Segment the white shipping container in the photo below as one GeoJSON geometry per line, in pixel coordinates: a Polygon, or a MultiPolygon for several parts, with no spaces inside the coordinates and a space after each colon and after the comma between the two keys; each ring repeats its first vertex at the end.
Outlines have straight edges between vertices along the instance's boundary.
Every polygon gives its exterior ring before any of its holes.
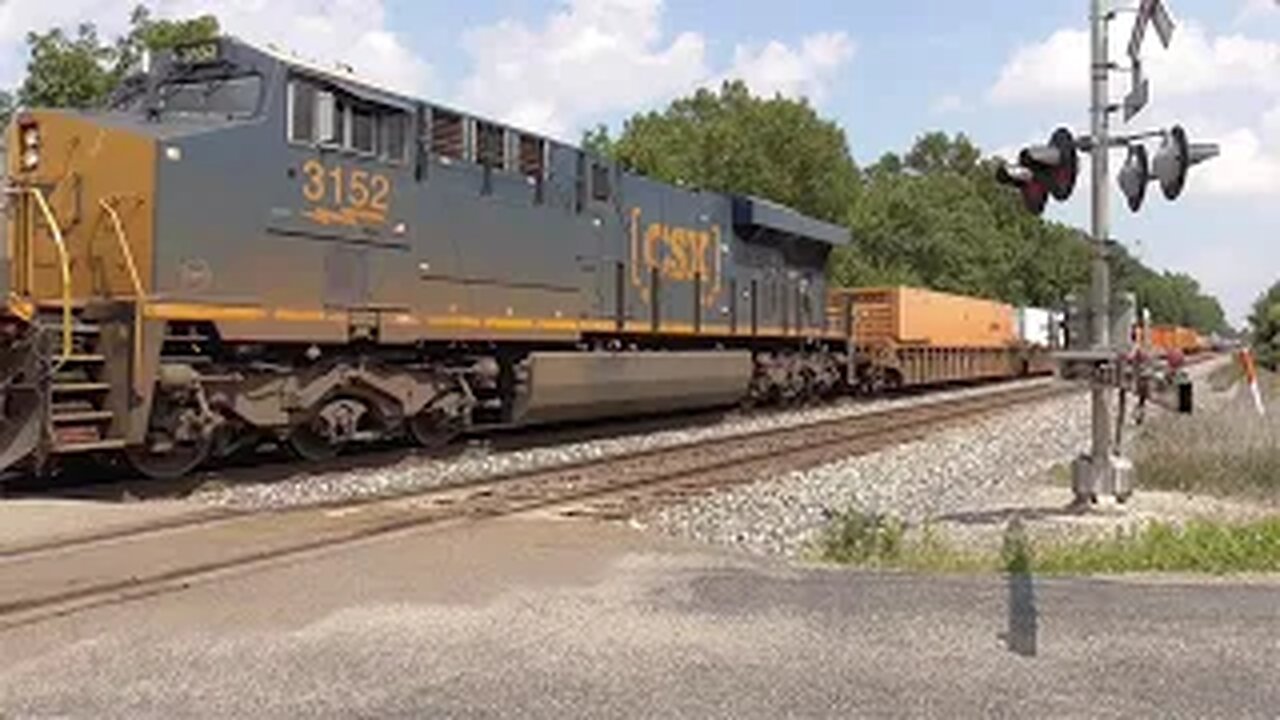
{"type": "Polygon", "coordinates": [[[1049,310],[1040,308],[1018,308],[1017,313],[1018,336],[1025,344],[1042,347],[1050,347],[1054,345],[1052,341],[1054,334],[1055,313],[1049,310]]]}

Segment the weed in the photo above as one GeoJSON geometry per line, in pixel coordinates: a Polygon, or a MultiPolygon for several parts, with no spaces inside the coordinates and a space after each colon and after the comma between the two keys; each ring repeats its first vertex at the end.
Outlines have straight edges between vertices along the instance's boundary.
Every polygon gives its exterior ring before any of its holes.
{"type": "Polygon", "coordinates": [[[1153,521],[1137,529],[1117,532],[1111,537],[1033,543],[1020,521],[1014,520],[1008,527],[999,553],[984,553],[955,547],[928,525],[917,535],[908,535],[901,521],[852,509],[838,516],[823,537],[821,553],[825,560],[857,566],[931,572],[1003,572],[1011,575],[1178,572],[1219,574],[1280,571],[1280,516],[1244,524],[1227,524],[1200,520],[1181,525],[1153,521]]]}
{"type": "Polygon", "coordinates": [[[1113,537],[1070,543],[1053,544],[1038,549],[1033,565],[1034,571],[1048,573],[1194,572],[1218,574],[1245,572],[1280,572],[1280,517],[1240,525],[1228,525],[1204,521],[1193,521],[1181,527],[1168,523],[1152,522],[1137,530],[1117,533],[1113,537]]]}
{"type": "Polygon", "coordinates": [[[901,558],[904,529],[903,523],[895,518],[854,509],[850,509],[839,514],[830,525],[821,542],[822,557],[840,563],[874,566],[895,565],[901,558]]]}

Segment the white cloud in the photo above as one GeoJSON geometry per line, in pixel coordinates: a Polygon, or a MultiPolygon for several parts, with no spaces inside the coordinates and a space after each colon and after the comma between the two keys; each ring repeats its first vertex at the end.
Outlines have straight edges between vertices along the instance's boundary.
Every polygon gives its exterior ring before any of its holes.
{"type": "Polygon", "coordinates": [[[670,38],[662,29],[663,0],[571,0],[537,27],[509,20],[470,31],[462,41],[475,66],[461,86],[461,104],[515,124],[569,139],[585,124],[642,106],[649,106],[728,77],[742,77],[756,94],[806,95],[820,102],[838,71],[854,54],[854,43],[843,33],[821,33],[804,38],[796,49],[774,40],[757,49],[741,46],[735,48],[733,66],[724,72],[714,72],[708,65],[705,37],[695,32],[682,32],[670,38]]]}
{"type": "MultiPolygon", "coordinates": [[[[406,92],[423,93],[431,87],[432,68],[408,49],[388,26],[383,0],[163,0],[148,3],[158,17],[186,17],[207,13],[216,14],[226,31],[259,43],[272,43],[301,57],[327,66],[339,61],[354,68],[358,74],[406,92]]],[[[20,80],[25,64],[25,33],[57,25],[69,28],[83,22],[94,22],[106,39],[126,30],[127,18],[138,0],[8,0],[0,5],[0,82],[12,86],[20,80]]]]}
{"type": "Polygon", "coordinates": [[[756,50],[742,44],[735,48],[733,64],[726,77],[741,79],[756,93],[765,96],[782,95],[792,97],[807,97],[817,102],[823,101],[833,77],[855,54],[856,46],[845,32],[814,34],[803,39],[798,49],[793,49],[778,41],[773,41],[756,50]]]}
{"type": "MultiPolygon", "coordinates": [[[[1178,28],[1169,49],[1165,51],[1151,35],[1144,47],[1144,69],[1156,93],[1175,98],[1214,92],[1247,91],[1253,92],[1280,93],[1280,42],[1258,40],[1240,35],[1210,36],[1200,24],[1188,21],[1178,28]]],[[[1041,42],[1019,47],[1002,69],[998,78],[988,93],[988,100],[1000,105],[1084,103],[1088,96],[1089,33],[1083,30],[1060,29],[1041,42]]],[[[1112,58],[1124,58],[1130,28],[1122,24],[1112,36],[1112,58]]],[[[1127,80],[1117,74],[1115,87],[1127,87],[1127,80]]]]}
{"type": "Polygon", "coordinates": [[[1267,15],[1269,13],[1276,14],[1280,14],[1280,0],[1246,0],[1238,16],[1237,21],[1239,23],[1267,15]]]}
{"type": "Polygon", "coordinates": [[[476,65],[462,86],[461,99],[464,105],[522,126],[536,128],[561,137],[576,129],[578,121],[613,110],[646,104],[692,89],[707,75],[704,38],[696,33],[683,33],[665,42],[660,26],[661,0],[574,0],[549,17],[543,27],[534,29],[510,19],[469,32],[462,42],[476,65]]]}
{"type": "Polygon", "coordinates": [[[1213,194],[1235,196],[1280,197],[1280,154],[1276,153],[1274,146],[1268,148],[1264,146],[1258,134],[1249,128],[1241,128],[1218,137],[1217,141],[1221,148],[1221,156],[1192,171],[1192,179],[1198,187],[1213,194]]]}

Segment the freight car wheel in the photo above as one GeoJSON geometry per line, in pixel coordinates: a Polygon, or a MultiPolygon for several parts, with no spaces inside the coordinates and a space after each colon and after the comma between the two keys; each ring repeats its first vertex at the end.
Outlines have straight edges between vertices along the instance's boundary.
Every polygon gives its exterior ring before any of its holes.
{"type": "Polygon", "coordinates": [[[189,440],[176,440],[153,432],[144,444],[128,447],[124,453],[125,458],[134,471],[146,477],[156,480],[173,480],[186,475],[196,469],[209,456],[212,446],[211,438],[206,434],[202,433],[189,440]]]}

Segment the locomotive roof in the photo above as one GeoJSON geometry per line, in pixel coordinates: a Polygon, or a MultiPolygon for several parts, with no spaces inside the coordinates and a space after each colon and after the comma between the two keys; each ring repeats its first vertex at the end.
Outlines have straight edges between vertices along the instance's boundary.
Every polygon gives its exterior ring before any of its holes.
{"type": "Polygon", "coordinates": [[[735,225],[760,228],[780,234],[808,239],[832,245],[845,245],[851,241],[851,234],[848,228],[819,220],[778,203],[759,197],[738,195],[733,197],[733,219],[735,225]]]}

